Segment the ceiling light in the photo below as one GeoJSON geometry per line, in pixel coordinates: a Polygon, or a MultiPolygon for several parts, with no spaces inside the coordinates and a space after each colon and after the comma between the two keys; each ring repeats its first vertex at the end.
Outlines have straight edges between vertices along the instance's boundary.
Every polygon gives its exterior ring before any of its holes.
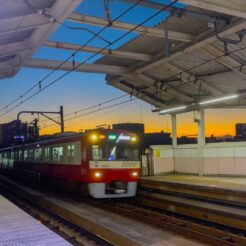
{"type": "Polygon", "coordinates": [[[188,107],[186,106],[178,106],[180,107],[171,108],[163,110],[161,110],[159,114],[164,114],[173,112],[185,109],[188,107]]]}
{"type": "Polygon", "coordinates": [[[231,95],[223,97],[213,99],[201,102],[198,104],[203,105],[210,104],[223,101],[234,99],[239,97],[239,95],[235,94],[233,95],[231,95]]]}

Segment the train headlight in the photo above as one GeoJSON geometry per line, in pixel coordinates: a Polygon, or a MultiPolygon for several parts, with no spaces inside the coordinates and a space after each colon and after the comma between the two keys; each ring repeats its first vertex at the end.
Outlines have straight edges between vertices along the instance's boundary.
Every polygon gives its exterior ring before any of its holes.
{"type": "Polygon", "coordinates": [[[136,142],[137,140],[137,139],[134,135],[132,138],[131,136],[131,140],[132,142],[136,142]]]}
{"type": "Polygon", "coordinates": [[[94,141],[98,140],[98,135],[94,134],[90,136],[90,138],[93,142],[94,141]]]}
{"type": "Polygon", "coordinates": [[[96,178],[100,178],[104,175],[102,174],[104,173],[98,171],[94,172],[94,177],[96,178]]]}
{"type": "Polygon", "coordinates": [[[135,171],[133,171],[132,173],[131,171],[131,176],[136,177],[140,176],[139,175],[139,173],[135,171]]]}
{"type": "Polygon", "coordinates": [[[104,140],[105,139],[105,135],[99,135],[99,139],[104,140]]]}

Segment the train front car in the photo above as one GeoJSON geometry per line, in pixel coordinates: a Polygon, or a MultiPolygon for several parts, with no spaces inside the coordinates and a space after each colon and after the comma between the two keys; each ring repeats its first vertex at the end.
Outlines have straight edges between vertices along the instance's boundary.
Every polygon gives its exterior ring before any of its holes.
{"type": "Polygon", "coordinates": [[[137,185],[140,171],[139,148],[138,139],[136,135],[126,132],[109,130],[98,132],[90,132],[87,137],[88,139],[90,152],[89,169],[89,182],[88,186],[90,195],[96,198],[114,198],[131,197],[136,195],[137,185]]]}

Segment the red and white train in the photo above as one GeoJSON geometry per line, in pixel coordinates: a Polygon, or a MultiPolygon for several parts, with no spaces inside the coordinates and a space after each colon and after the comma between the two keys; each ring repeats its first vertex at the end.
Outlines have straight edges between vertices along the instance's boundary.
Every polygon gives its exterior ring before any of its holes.
{"type": "Polygon", "coordinates": [[[125,131],[106,129],[96,129],[73,135],[53,138],[38,142],[2,149],[0,151],[0,168],[15,168],[38,172],[43,177],[62,181],[73,182],[85,185],[90,195],[96,198],[130,197],[135,196],[137,188],[137,184],[139,177],[140,168],[138,140],[136,135],[125,131]]]}

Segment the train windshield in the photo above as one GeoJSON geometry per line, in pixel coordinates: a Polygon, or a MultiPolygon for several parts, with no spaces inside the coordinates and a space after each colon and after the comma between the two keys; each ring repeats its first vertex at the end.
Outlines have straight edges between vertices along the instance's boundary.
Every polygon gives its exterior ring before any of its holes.
{"type": "Polygon", "coordinates": [[[139,151],[138,147],[134,144],[124,143],[117,143],[103,142],[105,143],[95,144],[97,145],[92,145],[92,160],[111,161],[138,161],[139,159],[139,151]]]}

